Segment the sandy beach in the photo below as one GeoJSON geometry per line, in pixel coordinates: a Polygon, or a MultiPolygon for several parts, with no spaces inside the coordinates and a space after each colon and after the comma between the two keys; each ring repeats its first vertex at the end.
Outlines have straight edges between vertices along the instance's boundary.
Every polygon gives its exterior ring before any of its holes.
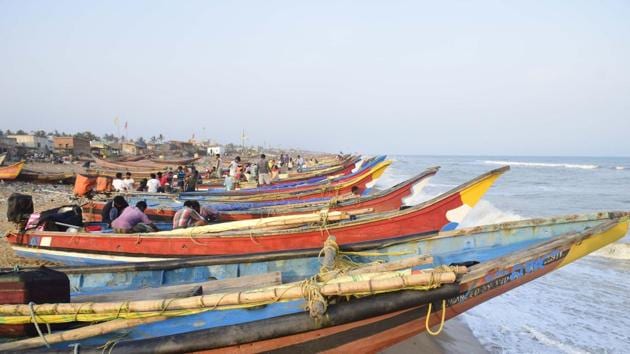
{"type": "MultiPolygon", "coordinates": [[[[478,354],[489,353],[474,335],[466,323],[461,318],[454,318],[445,323],[443,331],[436,336],[432,336],[425,332],[417,335],[395,345],[381,352],[383,354],[401,354],[424,353],[455,353],[478,354]]],[[[418,321],[418,326],[422,326],[425,324],[418,321]]]]}

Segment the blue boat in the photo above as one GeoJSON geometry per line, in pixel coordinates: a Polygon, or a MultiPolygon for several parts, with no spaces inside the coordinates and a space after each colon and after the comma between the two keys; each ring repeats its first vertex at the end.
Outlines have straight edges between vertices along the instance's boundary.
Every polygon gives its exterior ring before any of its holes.
{"type": "MultiPolygon", "coordinates": [[[[290,352],[345,350],[353,348],[375,351],[416,333],[426,330],[479,304],[558,268],[623,237],[628,232],[629,212],[603,212],[598,213],[518,221],[378,242],[359,244],[343,247],[335,254],[357,263],[380,261],[399,262],[414,256],[431,257],[431,261],[414,267],[416,271],[448,265],[466,265],[468,272],[457,277],[455,284],[419,290],[405,287],[393,292],[353,298],[327,296],[328,307],[323,317],[313,318],[304,310],[305,300],[275,302],[244,308],[213,310],[168,319],[82,340],[57,344],[57,352],[67,352],[68,345],[80,344],[81,353],[95,352],[103,344],[116,342],[111,352],[186,352],[203,350],[234,351],[246,345],[249,352],[280,350],[290,352]]],[[[306,252],[287,252],[239,257],[219,257],[189,260],[185,263],[161,262],[91,268],[87,267],[58,267],[69,275],[73,286],[79,292],[136,289],[149,285],[158,286],[194,281],[209,277],[220,279],[231,276],[240,276],[278,270],[285,281],[300,280],[319,272],[321,265],[318,254],[306,252]]]]}

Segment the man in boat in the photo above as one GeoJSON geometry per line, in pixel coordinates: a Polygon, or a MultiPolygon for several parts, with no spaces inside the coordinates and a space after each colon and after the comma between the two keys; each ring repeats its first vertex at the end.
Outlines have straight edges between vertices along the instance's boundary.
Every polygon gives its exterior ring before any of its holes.
{"type": "Polygon", "coordinates": [[[106,203],[101,213],[103,223],[107,223],[108,226],[111,226],[112,221],[116,219],[122,212],[125,208],[129,206],[127,202],[123,196],[115,196],[114,198],[106,203]]]}
{"type": "Polygon", "coordinates": [[[173,229],[187,228],[193,226],[202,226],[207,224],[206,220],[201,214],[201,210],[200,205],[198,201],[187,200],[184,204],[184,207],[176,212],[173,218],[173,229]]]}
{"type": "Polygon", "coordinates": [[[269,165],[265,154],[261,154],[257,164],[258,184],[261,185],[267,185],[271,184],[271,180],[270,171],[269,165]]]}
{"type": "Polygon", "coordinates": [[[134,189],[134,184],[135,182],[131,176],[131,172],[126,172],[126,176],[124,180],[123,180],[125,187],[126,190],[129,191],[133,191],[134,189]]]}
{"type": "Polygon", "coordinates": [[[117,172],[112,182],[112,186],[116,192],[122,192],[126,191],[125,185],[123,180],[122,177],[122,173],[118,172],[117,172]]]}
{"type": "Polygon", "coordinates": [[[135,207],[130,206],[124,209],[122,213],[114,220],[112,222],[112,227],[116,233],[134,233],[155,232],[159,230],[157,228],[144,212],[147,207],[146,201],[139,201],[135,207]]]}

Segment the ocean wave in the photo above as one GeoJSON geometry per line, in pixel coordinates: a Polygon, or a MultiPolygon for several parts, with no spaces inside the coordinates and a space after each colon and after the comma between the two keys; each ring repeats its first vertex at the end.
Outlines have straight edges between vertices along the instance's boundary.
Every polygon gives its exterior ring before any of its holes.
{"type": "Polygon", "coordinates": [[[487,225],[497,223],[501,223],[511,221],[522,220],[525,218],[513,212],[501,210],[488,201],[484,200],[480,200],[474,208],[469,213],[459,227],[470,227],[482,225],[487,225]]]}
{"type": "Polygon", "coordinates": [[[627,168],[624,166],[615,166],[614,169],[617,170],[624,170],[627,168]]]}
{"type": "Polygon", "coordinates": [[[547,335],[542,332],[535,329],[529,326],[522,327],[535,339],[548,347],[554,348],[561,352],[569,354],[588,354],[588,352],[579,348],[577,348],[566,343],[564,343],[547,335]]]}
{"type": "Polygon", "coordinates": [[[485,160],[482,162],[486,164],[505,165],[526,167],[561,168],[586,169],[596,169],[600,167],[599,165],[589,164],[580,164],[558,163],[529,162],[515,161],[489,160],[485,160]]]}
{"type": "Polygon", "coordinates": [[[622,260],[630,260],[630,243],[614,243],[598,250],[592,253],[593,256],[603,257],[611,259],[622,260]]]}

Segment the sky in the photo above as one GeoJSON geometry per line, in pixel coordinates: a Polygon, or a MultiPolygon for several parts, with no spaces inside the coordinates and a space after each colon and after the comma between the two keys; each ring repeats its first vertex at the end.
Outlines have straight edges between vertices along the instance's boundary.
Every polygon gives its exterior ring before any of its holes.
{"type": "Polygon", "coordinates": [[[245,129],[247,144],[299,148],[321,151],[401,154],[630,156],[630,1],[622,1],[132,1],[60,1],[0,0],[0,129],[83,131],[119,134],[114,119],[119,116],[120,127],[127,121],[129,138],[162,134],[169,139],[212,139],[221,143],[240,142],[241,131],[245,129]]]}

